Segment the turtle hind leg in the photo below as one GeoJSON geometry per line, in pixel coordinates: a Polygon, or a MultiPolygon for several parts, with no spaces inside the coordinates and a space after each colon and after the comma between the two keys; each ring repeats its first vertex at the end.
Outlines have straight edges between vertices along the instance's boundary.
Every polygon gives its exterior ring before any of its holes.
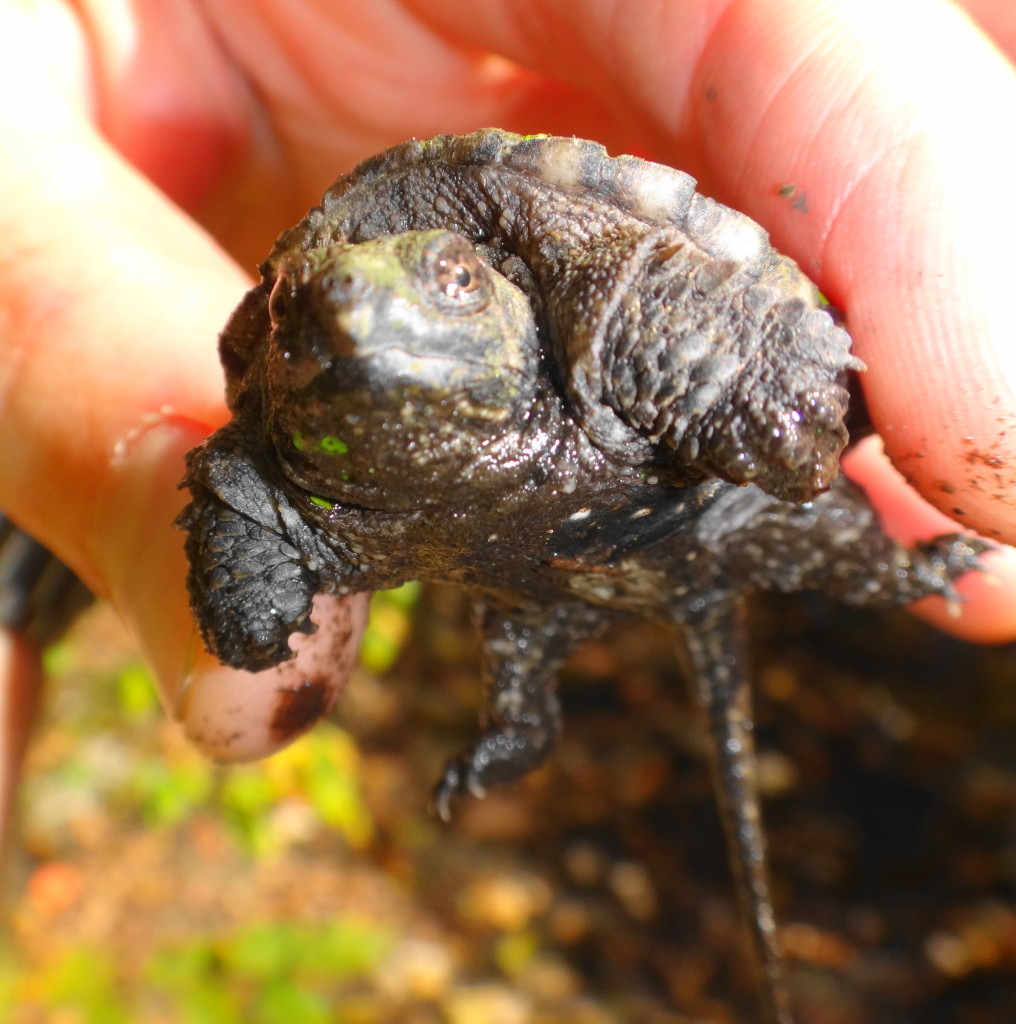
{"type": "Polygon", "coordinates": [[[469,748],[449,761],[431,797],[435,812],[445,821],[450,819],[455,798],[468,795],[483,796],[488,785],[515,782],[543,763],[555,746],[561,730],[556,671],[581,642],[603,631],[611,618],[601,610],[582,603],[549,606],[524,603],[505,597],[485,596],[476,603],[482,638],[484,678],[487,690],[482,733],[469,748]]]}
{"type": "Polygon", "coordinates": [[[710,767],[742,913],[748,927],[760,980],[761,1007],[765,1024],[793,1024],[782,953],[771,900],[759,800],[750,688],[746,667],[743,609],[740,601],[713,605],[698,622],[680,629],[680,643],[690,668],[694,700],[707,722],[710,767]]]}

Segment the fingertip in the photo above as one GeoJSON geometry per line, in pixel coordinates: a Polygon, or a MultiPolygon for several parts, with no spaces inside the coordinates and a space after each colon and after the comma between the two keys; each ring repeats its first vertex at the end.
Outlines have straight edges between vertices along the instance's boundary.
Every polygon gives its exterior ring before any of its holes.
{"type": "MultiPolygon", "coordinates": [[[[857,352],[870,367],[864,381],[868,407],[894,461],[939,510],[990,538],[1016,543],[1012,496],[1016,481],[1016,373],[1009,302],[1016,206],[999,198],[1011,194],[1016,135],[998,128],[1016,117],[1016,73],[953,3],[930,0],[920,5],[920,33],[914,33],[916,5],[860,0],[849,2],[766,1],[724,5],[725,13],[703,49],[690,98],[704,156],[703,187],[765,224],[778,248],[794,257],[833,302],[844,310],[857,352]],[[943,75],[939,54],[949,52],[950,75],[943,75]]],[[[998,4],[991,25],[1014,23],[1009,4],[998,4]]]]}
{"type": "Polygon", "coordinates": [[[183,533],[172,525],[188,496],[179,486],[184,474],[184,454],[202,440],[206,432],[204,425],[168,415],[145,422],[123,445],[113,470],[104,514],[93,532],[95,564],[103,567],[103,588],[137,637],[144,656],[153,669],[163,705],[171,716],[180,721],[188,738],[214,760],[243,761],[267,756],[302,734],[333,707],[354,666],[368,611],[367,594],[346,597],[316,596],[311,617],[318,630],[309,636],[297,634],[290,641],[296,657],[264,672],[250,673],[223,666],[203,650],[184,586],[187,572],[183,533]]]}
{"type": "Polygon", "coordinates": [[[225,762],[244,762],[269,756],[306,732],[334,707],[351,674],[367,617],[368,597],[364,594],[341,598],[318,594],[311,617],[319,629],[311,635],[295,634],[290,642],[295,652],[294,659],[260,672],[250,673],[220,665],[206,652],[192,646],[192,670],[183,683],[173,710],[188,739],[212,759],[225,762]]]}
{"type": "MultiPolygon", "coordinates": [[[[984,571],[968,573],[957,582],[956,588],[961,600],[955,603],[939,597],[926,598],[911,605],[912,612],[943,630],[966,640],[983,643],[1004,643],[1016,639],[1016,548],[999,545],[979,558],[984,571]]],[[[932,506],[913,490],[885,456],[880,438],[870,436],[859,444],[844,458],[844,468],[849,476],[862,487],[877,510],[885,531],[902,543],[909,544],[944,533],[967,532],[962,527],[932,506]]]]}
{"type": "Polygon", "coordinates": [[[980,558],[984,572],[968,574],[955,586],[961,600],[957,602],[950,602],[938,597],[925,598],[910,607],[914,613],[944,631],[973,642],[989,644],[1002,644],[1016,640],[1016,549],[1006,546],[987,553],[980,558]]]}

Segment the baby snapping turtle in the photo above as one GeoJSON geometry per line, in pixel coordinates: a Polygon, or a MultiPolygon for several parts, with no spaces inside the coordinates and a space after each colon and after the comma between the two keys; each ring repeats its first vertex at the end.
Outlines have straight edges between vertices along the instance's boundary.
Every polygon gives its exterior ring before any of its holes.
{"type": "Polygon", "coordinates": [[[577,646],[623,616],[652,616],[670,624],[690,666],[695,697],[707,717],[722,815],[765,981],[766,1014],[772,1021],[790,1022],[764,865],[741,618],[744,595],[754,589],[822,589],[856,605],[899,605],[929,594],[952,595],[952,581],[978,564],[979,541],[953,534],[907,549],[884,535],[863,493],[836,473],[846,440],[847,376],[862,367],[810,283],[749,219],[697,194],[688,175],[632,157],[611,158],[594,142],[489,131],[397,145],[341,178],[301,223],[281,236],[220,339],[233,420],[189,454],[187,482],[194,499],[184,514],[193,608],[207,647],[230,666],[258,670],[290,657],[289,635],[313,629],[308,617],[314,594],[384,589],[418,577],[470,587],[478,604],[487,699],[482,736],[448,767],[435,796],[445,817],[453,797],[519,778],[546,759],[560,731],[554,672],[577,646]]]}

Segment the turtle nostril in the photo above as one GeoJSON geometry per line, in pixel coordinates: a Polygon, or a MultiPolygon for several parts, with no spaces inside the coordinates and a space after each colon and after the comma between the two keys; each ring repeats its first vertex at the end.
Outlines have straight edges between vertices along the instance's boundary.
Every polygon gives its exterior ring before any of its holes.
{"type": "Polygon", "coordinates": [[[288,275],[280,274],[273,287],[269,297],[268,310],[272,323],[277,326],[283,323],[292,313],[294,306],[294,285],[288,275]]]}
{"type": "Polygon", "coordinates": [[[320,292],[322,301],[331,305],[347,305],[353,303],[362,294],[363,289],[353,274],[348,272],[338,273],[330,272],[320,277],[319,284],[320,292]]]}

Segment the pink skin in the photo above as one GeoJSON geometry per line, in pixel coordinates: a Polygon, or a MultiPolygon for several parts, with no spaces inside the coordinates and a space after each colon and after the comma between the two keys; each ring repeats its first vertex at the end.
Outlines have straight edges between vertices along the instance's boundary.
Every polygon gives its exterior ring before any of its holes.
{"type": "Polygon", "coordinates": [[[21,638],[6,631],[0,631],[0,732],[0,765],[4,766],[0,774],[0,853],[6,849],[9,839],[8,832],[17,779],[16,769],[24,755],[30,728],[36,710],[41,687],[41,668],[37,655],[25,645],[21,638]]]}
{"type": "MultiPolygon", "coordinates": [[[[249,280],[243,270],[262,258],[276,232],[301,215],[340,170],[398,140],[484,126],[585,136],[680,167],[698,176],[703,190],[757,218],[846,313],[860,353],[870,367],[864,386],[890,456],[928,501],[994,540],[1016,540],[1011,250],[1016,228],[1010,171],[1016,163],[1016,74],[1012,65],[1016,10],[1009,0],[971,0],[970,8],[999,49],[947,0],[715,0],[633,4],[594,0],[408,0],[367,5],[324,0],[121,0],[43,1],[0,7],[0,468],[0,506],[56,551],[122,612],[158,675],[165,702],[199,738],[223,732],[211,726],[235,689],[270,701],[278,678],[252,679],[203,662],[183,595],[181,536],[171,528],[183,451],[225,418],[214,338],[249,280]]],[[[992,577],[965,580],[962,613],[953,619],[939,600],[919,610],[960,635],[993,642],[1016,637],[1016,554],[1006,549],[985,559],[992,577]]],[[[850,466],[907,537],[935,533],[948,526],[865,446],[850,466]]],[[[29,672],[10,668],[8,693],[30,692],[29,672]]],[[[244,756],[269,752],[279,739],[263,732],[244,756]]]]}
{"type": "Polygon", "coordinates": [[[174,710],[190,740],[209,756],[220,761],[244,761],[262,757],[300,735],[333,708],[356,660],[358,643],[367,619],[366,601],[342,601],[331,596],[316,596],[311,620],[320,628],[313,636],[297,634],[290,639],[296,657],[254,677],[222,667],[202,650],[192,675],[185,680],[174,710]]]}

